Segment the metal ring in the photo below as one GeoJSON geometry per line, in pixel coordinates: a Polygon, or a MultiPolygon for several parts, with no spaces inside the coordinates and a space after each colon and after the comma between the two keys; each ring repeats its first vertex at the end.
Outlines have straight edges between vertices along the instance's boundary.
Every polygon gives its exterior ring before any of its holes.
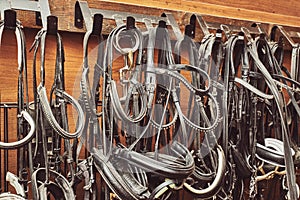
{"type": "Polygon", "coordinates": [[[136,30],[137,29],[127,30],[126,32],[126,28],[125,26],[121,28],[120,28],[114,36],[113,40],[113,44],[117,51],[118,51],[122,54],[128,54],[131,50],[131,52],[135,52],[138,48],[140,45],[140,37],[136,30]],[[131,42],[133,42],[132,38],[133,40],[134,38],[134,46],[133,44],[131,48],[122,48],[120,44],[120,41],[125,38],[125,37],[130,38],[131,42]],[[127,33],[124,35],[120,35],[125,32],[127,33]],[[126,34],[128,33],[134,33],[133,37],[132,34],[126,34]]]}

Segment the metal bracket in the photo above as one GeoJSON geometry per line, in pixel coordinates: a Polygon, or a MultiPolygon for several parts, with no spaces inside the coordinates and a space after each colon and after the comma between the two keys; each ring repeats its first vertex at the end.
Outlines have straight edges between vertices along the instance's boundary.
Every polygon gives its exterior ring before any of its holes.
{"type": "Polygon", "coordinates": [[[295,42],[290,35],[283,27],[279,25],[275,25],[275,27],[274,25],[271,31],[271,40],[275,40],[275,37],[276,29],[278,29],[284,37],[285,37],[292,47],[298,47],[298,43],[295,42]]]}
{"type": "Polygon", "coordinates": [[[92,30],[93,19],[92,14],[88,6],[88,3],[84,1],[77,1],[75,4],[75,26],[78,28],[83,28],[83,24],[85,21],[85,26],[88,31],[91,30],[92,30]]]}
{"type": "MultiPolygon", "coordinates": [[[[238,26],[225,24],[214,22],[206,22],[200,15],[196,15],[196,17],[197,21],[200,26],[201,29],[204,34],[205,35],[210,34],[209,30],[216,30],[220,29],[224,31],[227,36],[229,36],[227,35],[234,32],[238,33],[241,32],[241,26],[238,26]]],[[[260,32],[257,28],[253,27],[249,26],[251,27],[247,27],[247,28],[251,34],[260,34],[260,32]]]]}
{"type": "Polygon", "coordinates": [[[4,13],[4,28],[6,29],[10,29],[15,30],[16,26],[16,11],[15,11],[11,9],[7,9],[9,10],[5,10],[4,13]]]}
{"type": "Polygon", "coordinates": [[[261,25],[261,23],[254,23],[253,22],[252,27],[256,27],[260,33],[262,33],[266,34],[267,33],[261,25]]]}
{"type": "Polygon", "coordinates": [[[80,29],[84,28],[83,27],[83,23],[84,19],[83,18],[83,14],[80,7],[80,3],[77,1],[75,4],[75,11],[74,15],[75,13],[74,22],[74,26],[80,29]]]}
{"type": "Polygon", "coordinates": [[[74,23],[75,27],[82,29],[85,22],[85,26],[87,30],[88,31],[92,31],[92,34],[95,35],[100,35],[102,31],[103,17],[104,16],[100,13],[92,14],[87,2],[85,1],[77,1],[75,4],[75,14],[74,23]]]}
{"type": "Polygon", "coordinates": [[[194,39],[195,38],[195,34],[196,22],[196,15],[193,14],[190,18],[190,27],[191,25],[190,29],[191,28],[190,32],[191,30],[190,34],[191,36],[190,37],[194,39]]]}
{"type": "MultiPolygon", "coordinates": [[[[35,12],[36,21],[36,25],[38,26],[42,26],[43,23],[42,22],[41,13],[39,12],[35,12]]],[[[34,0],[37,1],[39,0],[34,0]]]]}
{"type": "Polygon", "coordinates": [[[164,13],[167,18],[168,21],[172,28],[177,39],[177,40],[181,40],[183,37],[182,33],[178,25],[178,24],[175,19],[173,15],[174,14],[168,13],[164,13]]]}
{"type": "Polygon", "coordinates": [[[16,10],[33,11],[40,12],[42,23],[43,28],[45,28],[46,30],[47,24],[47,17],[50,16],[50,8],[48,0],[31,1],[29,0],[1,0],[0,8],[1,12],[1,19],[4,18],[4,11],[10,9],[16,10]]]}
{"type": "Polygon", "coordinates": [[[209,29],[207,23],[203,20],[202,16],[198,15],[196,17],[202,31],[203,31],[204,35],[209,35],[210,34],[209,29]]]}
{"type": "Polygon", "coordinates": [[[58,18],[55,16],[51,15],[47,17],[47,34],[54,35],[56,35],[58,30],[58,18]]]}
{"type": "Polygon", "coordinates": [[[106,19],[115,20],[117,25],[124,24],[124,21],[126,21],[127,27],[128,25],[133,23],[127,20],[133,20],[133,18],[135,22],[143,23],[145,24],[147,28],[151,28],[153,23],[154,24],[158,24],[160,20],[161,21],[165,21],[167,25],[171,26],[177,39],[179,39],[183,37],[179,27],[173,15],[168,13],[164,13],[166,17],[162,17],[152,16],[140,14],[125,12],[106,10],[91,8],[89,7],[87,2],[78,0],[75,4],[75,19],[74,23],[75,27],[82,29],[84,27],[84,23],[87,30],[91,30],[92,29],[93,17],[94,15],[94,19],[96,14],[101,14],[105,20],[106,19]]]}

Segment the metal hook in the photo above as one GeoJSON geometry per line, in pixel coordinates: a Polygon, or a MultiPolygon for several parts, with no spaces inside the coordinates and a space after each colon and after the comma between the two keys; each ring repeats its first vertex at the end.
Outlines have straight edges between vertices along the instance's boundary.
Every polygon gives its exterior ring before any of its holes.
{"type": "Polygon", "coordinates": [[[16,20],[17,22],[16,15],[16,11],[15,11],[11,9],[7,9],[9,10],[5,10],[4,13],[4,28],[7,29],[15,30],[16,28],[16,20]]]}
{"type": "Polygon", "coordinates": [[[287,40],[291,45],[293,47],[297,47],[298,45],[299,44],[294,42],[294,41],[289,35],[284,28],[280,25],[277,25],[273,27],[272,30],[274,27],[274,31],[275,31],[275,27],[277,27],[282,34],[287,40]]]}
{"type": "Polygon", "coordinates": [[[225,35],[227,39],[229,38],[231,34],[231,30],[230,29],[227,25],[223,24],[221,24],[220,27],[223,32],[224,30],[225,35]]]}
{"type": "Polygon", "coordinates": [[[200,26],[200,27],[202,30],[204,34],[205,35],[209,35],[210,33],[208,27],[206,23],[203,19],[202,16],[198,15],[197,16],[197,20],[200,26]]]}

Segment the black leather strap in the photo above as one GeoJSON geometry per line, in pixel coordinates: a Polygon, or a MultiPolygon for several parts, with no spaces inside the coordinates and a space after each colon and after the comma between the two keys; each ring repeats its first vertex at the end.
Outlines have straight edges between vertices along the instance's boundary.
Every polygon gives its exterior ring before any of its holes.
{"type": "Polygon", "coordinates": [[[284,116],[284,114],[283,107],[284,103],[282,98],[278,92],[274,82],[273,83],[272,78],[268,71],[260,60],[259,60],[256,49],[254,44],[252,44],[248,49],[251,56],[255,61],[259,70],[261,71],[265,78],[266,82],[274,96],[275,101],[277,109],[279,114],[282,127],[282,135],[284,146],[285,164],[287,172],[288,188],[289,186],[291,200],[292,199],[297,199],[296,189],[295,187],[296,183],[295,178],[295,171],[292,157],[290,147],[290,143],[289,134],[285,123],[286,123],[284,116]]]}
{"type": "Polygon", "coordinates": [[[32,175],[33,190],[38,191],[37,196],[36,198],[46,200],[47,198],[47,191],[49,191],[55,198],[56,199],[66,199],[64,200],[71,199],[75,199],[75,197],[71,186],[66,178],[60,174],[55,171],[49,169],[47,174],[46,169],[47,168],[38,168],[32,175]],[[56,182],[44,183],[45,180],[40,180],[40,177],[46,176],[48,175],[53,178],[56,182]],[[39,185],[43,185],[42,187],[39,185]]]}
{"type": "MultiPolygon", "coordinates": [[[[94,159],[96,168],[111,190],[121,199],[126,199],[130,200],[135,199],[133,200],[140,199],[147,199],[150,195],[147,189],[148,188],[143,187],[138,181],[129,174],[128,174],[126,169],[122,169],[128,165],[129,164],[123,163],[121,162],[120,168],[118,171],[115,167],[113,163],[106,158],[105,157],[101,151],[95,148],[94,148],[92,152],[92,155],[94,159]],[[124,179],[126,178],[127,180],[124,179]]],[[[120,162],[116,161],[114,162],[117,164],[120,162]]]]}
{"type": "Polygon", "coordinates": [[[154,152],[149,152],[144,155],[139,153],[122,148],[115,149],[113,153],[118,159],[123,160],[137,167],[161,176],[172,179],[179,179],[181,180],[188,177],[192,173],[194,169],[194,161],[192,156],[188,149],[181,144],[176,142],[174,142],[171,148],[173,152],[177,152],[180,157],[168,155],[158,154],[157,160],[154,152]]]}
{"type": "MultiPolygon", "coordinates": [[[[53,114],[46,94],[46,90],[44,86],[45,84],[45,51],[46,33],[48,32],[41,30],[37,35],[35,44],[37,49],[41,44],[41,70],[40,74],[41,78],[41,82],[38,87],[37,92],[39,96],[40,103],[42,104],[43,111],[49,123],[54,130],[63,137],[68,138],[74,138],[80,136],[81,132],[83,128],[84,120],[83,112],[80,106],[77,101],[71,96],[61,89],[64,88],[64,84],[60,82],[63,82],[63,77],[60,75],[56,75],[58,76],[56,79],[58,83],[56,81],[53,86],[52,90],[56,92],[56,95],[60,95],[72,104],[75,108],[78,113],[79,120],[76,132],[72,134],[62,128],[61,126],[56,120],[53,114]],[[63,84],[58,89],[56,84],[63,84]]],[[[57,56],[57,72],[63,70],[62,64],[64,60],[63,51],[59,50],[57,56]]],[[[57,44],[59,49],[62,49],[61,38],[57,32],[57,44]]]]}

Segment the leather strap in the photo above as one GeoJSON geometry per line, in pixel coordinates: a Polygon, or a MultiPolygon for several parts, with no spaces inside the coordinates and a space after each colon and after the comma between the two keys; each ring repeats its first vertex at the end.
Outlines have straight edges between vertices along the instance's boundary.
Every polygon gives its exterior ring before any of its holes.
{"type": "Polygon", "coordinates": [[[24,117],[24,119],[28,122],[30,126],[30,130],[28,134],[23,138],[22,139],[15,142],[7,142],[9,143],[4,142],[0,142],[0,148],[5,149],[13,149],[21,147],[27,144],[31,141],[34,136],[35,129],[35,125],[34,121],[30,115],[27,111],[21,111],[21,113],[19,117],[24,117]]]}
{"type": "Polygon", "coordinates": [[[75,195],[74,194],[71,186],[66,178],[59,173],[55,171],[51,170],[49,170],[49,175],[53,177],[55,181],[55,183],[49,184],[48,182],[48,185],[43,182],[45,181],[42,181],[42,187],[40,186],[39,185],[40,180],[38,180],[39,174],[44,173],[47,175],[46,170],[46,168],[38,168],[32,175],[33,190],[38,191],[37,195],[37,199],[47,200],[47,196],[46,192],[49,191],[57,199],[61,199],[58,197],[62,195],[59,194],[63,194],[63,198],[66,199],[75,199],[75,195]],[[40,187],[41,189],[43,186],[43,190],[39,189],[40,187]],[[58,190],[58,191],[55,190],[59,189],[58,190]]]}
{"type": "MultiPolygon", "coordinates": [[[[40,103],[42,104],[43,111],[49,123],[54,130],[63,137],[66,138],[74,138],[79,137],[83,128],[84,122],[84,116],[83,111],[78,102],[71,96],[65,92],[61,90],[56,88],[55,91],[57,95],[62,95],[62,98],[64,98],[72,104],[78,113],[78,117],[79,119],[77,129],[74,134],[70,133],[62,128],[58,123],[55,118],[52,112],[47,96],[45,86],[44,88],[45,82],[45,50],[46,34],[47,32],[42,30],[38,33],[36,37],[36,41],[34,45],[35,45],[37,49],[40,44],[41,46],[41,70],[40,74],[41,78],[41,82],[37,89],[37,93],[38,93],[40,99],[40,103]],[[42,42],[37,42],[40,40],[42,42]]],[[[57,55],[58,62],[62,62],[63,61],[58,59],[63,59],[61,55],[57,55]]],[[[58,33],[57,32],[58,43],[56,44],[60,45],[60,37],[58,33]]],[[[59,51],[57,52],[61,53],[63,52],[59,51]]]]}
{"type": "Polygon", "coordinates": [[[147,199],[150,195],[148,191],[144,188],[140,191],[137,186],[140,186],[136,179],[129,179],[130,177],[125,175],[124,176],[123,178],[123,174],[128,174],[120,169],[120,171],[119,171],[114,167],[113,163],[108,160],[99,149],[94,148],[92,152],[92,155],[94,158],[96,168],[112,191],[121,199],[135,200],[138,199],[147,199]],[[123,179],[126,177],[127,178],[127,182],[123,179]],[[131,188],[133,187],[137,187],[135,189],[131,188]],[[131,181],[130,182],[129,186],[128,181],[131,181]]]}
{"type": "Polygon", "coordinates": [[[280,115],[280,119],[282,126],[282,135],[284,146],[285,164],[287,172],[287,176],[288,186],[290,191],[290,195],[291,199],[297,199],[296,189],[295,187],[296,183],[295,178],[295,171],[291,152],[290,147],[290,140],[288,135],[288,131],[285,123],[282,105],[284,105],[282,97],[279,95],[271,76],[261,61],[259,60],[256,49],[254,44],[250,45],[252,46],[249,46],[248,50],[250,54],[255,61],[257,65],[257,66],[264,76],[267,84],[269,87],[271,91],[274,96],[274,100],[275,100],[279,115],[280,115]]]}

